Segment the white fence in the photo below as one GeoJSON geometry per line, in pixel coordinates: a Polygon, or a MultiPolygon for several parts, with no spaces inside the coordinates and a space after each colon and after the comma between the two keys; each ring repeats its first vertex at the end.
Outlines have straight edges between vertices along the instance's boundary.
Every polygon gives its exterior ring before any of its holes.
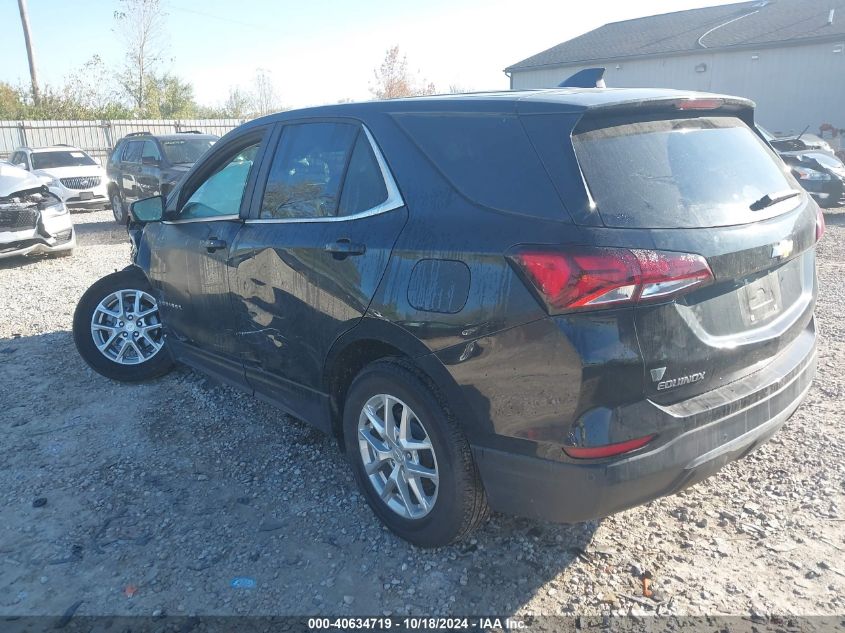
{"type": "Polygon", "coordinates": [[[17,148],[25,146],[33,148],[59,144],[66,144],[81,148],[104,163],[108,155],[118,141],[128,133],[148,131],[155,134],[169,134],[194,130],[221,136],[245,121],[241,119],[182,119],[178,120],[39,120],[26,120],[18,121],[0,120],[0,159],[8,158],[17,148]]]}

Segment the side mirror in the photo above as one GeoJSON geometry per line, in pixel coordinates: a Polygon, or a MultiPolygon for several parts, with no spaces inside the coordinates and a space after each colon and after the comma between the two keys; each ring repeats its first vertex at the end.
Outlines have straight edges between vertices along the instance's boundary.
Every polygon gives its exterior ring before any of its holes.
{"type": "Polygon", "coordinates": [[[160,161],[159,159],[149,156],[144,156],[141,161],[143,165],[146,165],[155,166],[159,165],[160,161]]]}
{"type": "Polygon", "coordinates": [[[132,220],[142,223],[156,222],[161,220],[164,214],[165,200],[164,196],[158,195],[133,202],[130,206],[130,213],[132,220]]]}

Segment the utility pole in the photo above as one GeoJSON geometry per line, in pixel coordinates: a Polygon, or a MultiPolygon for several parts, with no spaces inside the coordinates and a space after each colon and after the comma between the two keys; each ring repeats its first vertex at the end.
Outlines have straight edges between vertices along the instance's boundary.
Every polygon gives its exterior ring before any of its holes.
{"type": "Polygon", "coordinates": [[[27,4],[27,0],[18,0],[19,10],[23,29],[31,79],[33,101],[37,107],[40,103],[40,92],[31,38],[27,4]]]}

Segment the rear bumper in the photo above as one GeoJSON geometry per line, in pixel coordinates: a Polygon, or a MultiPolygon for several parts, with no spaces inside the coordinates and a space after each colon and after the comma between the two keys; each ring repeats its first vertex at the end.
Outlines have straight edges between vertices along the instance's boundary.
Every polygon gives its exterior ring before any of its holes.
{"type": "Polygon", "coordinates": [[[558,461],[477,446],[473,450],[493,510],[559,522],[577,522],[605,516],[681,490],[715,473],[726,464],[747,454],[771,437],[795,411],[810,388],[816,370],[815,331],[811,324],[790,347],[763,369],[743,379],[674,405],[662,406],[646,401],[640,404],[639,413],[656,417],[662,430],[652,444],[629,456],[608,460],[558,461]]]}

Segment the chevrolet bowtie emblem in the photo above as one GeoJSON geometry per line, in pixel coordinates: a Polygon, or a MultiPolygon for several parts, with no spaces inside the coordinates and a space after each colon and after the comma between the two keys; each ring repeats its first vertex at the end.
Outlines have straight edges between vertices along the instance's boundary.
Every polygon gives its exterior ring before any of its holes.
{"type": "Polygon", "coordinates": [[[789,239],[787,240],[783,240],[773,245],[771,256],[773,258],[784,258],[789,256],[793,251],[793,240],[789,239]]]}

